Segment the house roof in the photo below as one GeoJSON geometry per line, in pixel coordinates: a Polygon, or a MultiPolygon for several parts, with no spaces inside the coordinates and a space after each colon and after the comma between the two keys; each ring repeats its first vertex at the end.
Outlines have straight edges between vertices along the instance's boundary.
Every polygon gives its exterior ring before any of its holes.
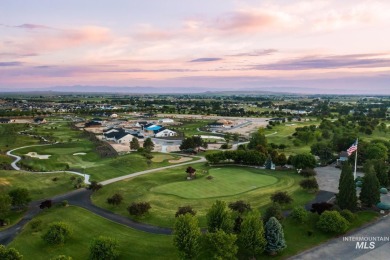
{"type": "Polygon", "coordinates": [[[145,129],[149,131],[158,131],[164,127],[157,125],[152,125],[145,128],[145,129]]]}
{"type": "Polygon", "coordinates": [[[85,123],[85,127],[95,126],[99,126],[102,124],[100,122],[92,121],[85,123]]]}
{"type": "Polygon", "coordinates": [[[8,118],[0,118],[0,122],[10,122],[10,119],[8,118]]]}

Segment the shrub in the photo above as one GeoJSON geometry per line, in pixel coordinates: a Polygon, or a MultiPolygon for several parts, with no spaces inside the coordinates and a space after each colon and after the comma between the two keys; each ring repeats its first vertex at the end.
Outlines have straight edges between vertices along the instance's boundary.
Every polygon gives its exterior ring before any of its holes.
{"type": "Polygon", "coordinates": [[[52,245],[63,244],[70,236],[72,232],[70,228],[66,223],[62,222],[55,222],[49,226],[49,228],[46,233],[43,234],[42,239],[47,243],[52,245]]]}
{"type": "Polygon", "coordinates": [[[61,204],[63,207],[67,207],[69,204],[67,200],[63,200],[61,203],[61,204]]]}
{"type": "Polygon", "coordinates": [[[229,203],[228,207],[232,210],[235,211],[239,212],[241,214],[245,212],[246,211],[250,211],[251,209],[251,207],[249,203],[245,203],[245,202],[241,200],[237,200],[239,201],[229,203]]]}
{"type": "Polygon", "coordinates": [[[301,175],[304,177],[314,177],[316,175],[316,171],[314,169],[308,168],[304,168],[306,169],[302,169],[300,172],[300,176],[301,175]]]}
{"type": "Polygon", "coordinates": [[[0,244],[0,259],[9,260],[21,260],[23,257],[16,249],[12,248],[7,248],[3,245],[0,244]]]}
{"type": "Polygon", "coordinates": [[[326,202],[321,202],[319,203],[313,203],[310,211],[314,213],[318,213],[320,216],[324,211],[328,211],[332,209],[333,206],[334,205],[326,202]]]}
{"type": "Polygon", "coordinates": [[[39,209],[50,208],[52,207],[52,200],[46,200],[42,202],[41,203],[39,207],[41,208],[39,209]]]}
{"type": "Polygon", "coordinates": [[[317,223],[317,227],[323,231],[329,233],[335,233],[339,234],[345,232],[347,229],[349,224],[347,220],[346,219],[342,217],[340,213],[336,211],[325,211],[320,217],[318,222],[317,223]]]}
{"type": "Polygon", "coordinates": [[[281,220],[284,218],[283,215],[280,205],[277,203],[273,203],[271,206],[266,209],[263,219],[264,222],[267,222],[271,217],[275,217],[276,219],[281,220]]]}
{"type": "Polygon", "coordinates": [[[193,215],[191,216],[195,216],[196,215],[196,211],[190,206],[182,206],[184,207],[179,207],[175,215],[175,217],[179,217],[177,216],[188,214],[186,213],[193,215]]]}
{"type": "Polygon", "coordinates": [[[311,178],[309,179],[305,179],[301,181],[300,182],[299,184],[302,188],[311,192],[317,191],[319,188],[318,184],[315,178],[311,178]]]}
{"type": "Polygon", "coordinates": [[[123,200],[123,196],[121,194],[117,193],[116,193],[111,197],[107,198],[107,203],[113,205],[119,205],[123,200]]]}
{"type": "Polygon", "coordinates": [[[35,219],[31,221],[30,224],[31,229],[35,230],[39,230],[38,229],[41,225],[42,224],[42,220],[38,219],[35,219]]]}
{"type": "Polygon", "coordinates": [[[92,190],[94,192],[99,190],[104,186],[96,181],[92,181],[88,187],[88,189],[92,190]]]}
{"type": "Polygon", "coordinates": [[[293,219],[298,222],[303,223],[307,221],[308,217],[308,211],[303,207],[295,207],[292,211],[290,215],[292,219],[293,219]]]}
{"type": "Polygon", "coordinates": [[[286,192],[276,192],[272,194],[271,197],[272,202],[282,204],[288,204],[292,202],[293,200],[291,196],[286,192]]]}
{"type": "Polygon", "coordinates": [[[59,178],[58,177],[55,177],[51,179],[53,180],[51,181],[56,182],[59,178]]]}
{"type": "Polygon", "coordinates": [[[356,215],[349,210],[347,209],[345,209],[339,212],[341,216],[347,220],[347,221],[351,223],[352,222],[356,219],[356,215]]]}
{"type": "Polygon", "coordinates": [[[151,207],[149,202],[139,202],[137,203],[132,203],[127,209],[130,215],[141,216],[145,214],[149,211],[151,207]]]}
{"type": "Polygon", "coordinates": [[[118,258],[119,254],[118,248],[118,244],[117,240],[107,237],[105,237],[101,236],[93,240],[90,246],[90,259],[93,260],[102,260],[100,259],[109,260],[113,260],[118,258]]]}

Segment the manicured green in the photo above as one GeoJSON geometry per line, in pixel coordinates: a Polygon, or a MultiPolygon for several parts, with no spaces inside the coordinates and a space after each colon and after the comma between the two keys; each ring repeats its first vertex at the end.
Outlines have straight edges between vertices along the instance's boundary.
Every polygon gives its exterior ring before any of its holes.
{"type": "Polygon", "coordinates": [[[26,259],[49,259],[55,256],[62,255],[70,256],[74,259],[88,259],[90,245],[93,239],[103,235],[118,240],[120,255],[119,259],[177,259],[177,251],[174,249],[171,236],[150,234],[132,229],[122,225],[114,223],[91,213],[81,208],[70,206],[71,207],[55,208],[45,211],[35,218],[43,221],[38,229],[33,230],[30,223],[25,227],[21,233],[9,246],[17,249],[26,259]],[[48,229],[49,224],[60,221],[67,223],[72,228],[73,233],[63,246],[52,246],[48,245],[41,239],[41,235],[48,229]]]}
{"type": "Polygon", "coordinates": [[[198,180],[190,181],[186,180],[170,183],[151,189],[152,192],[175,195],[183,198],[196,199],[218,197],[229,196],[238,194],[253,190],[262,188],[262,187],[274,184],[279,180],[273,176],[258,174],[249,168],[213,168],[209,170],[209,176],[214,177],[210,180],[206,178],[201,178],[198,180]]]}
{"type": "MultiPolygon", "coordinates": [[[[150,202],[151,206],[150,213],[141,218],[137,218],[137,221],[149,223],[159,226],[163,226],[172,227],[178,207],[189,205],[197,212],[201,227],[206,227],[206,212],[217,199],[225,201],[227,203],[234,202],[240,199],[250,203],[253,208],[263,207],[270,203],[270,195],[278,190],[283,190],[291,194],[294,200],[290,205],[284,207],[285,210],[299,205],[303,205],[314,198],[315,194],[309,194],[299,187],[299,182],[303,177],[292,171],[270,171],[259,169],[234,166],[213,168],[208,167],[200,163],[195,163],[190,165],[197,170],[197,178],[190,181],[186,181],[186,175],[185,171],[188,165],[156,172],[107,185],[95,193],[92,197],[93,202],[97,205],[124,216],[130,216],[125,208],[133,202],[138,201],[145,201],[150,202]],[[263,178],[274,181],[276,177],[278,181],[263,187],[236,193],[239,187],[236,187],[236,192],[226,195],[224,188],[217,185],[215,185],[213,194],[225,194],[223,197],[197,198],[186,198],[168,194],[157,193],[155,190],[172,183],[182,183],[184,187],[191,185],[196,185],[196,182],[203,183],[216,181],[226,172],[226,177],[233,182],[240,179],[239,174],[242,173],[248,178],[255,180],[263,178]],[[114,206],[107,204],[106,199],[116,193],[120,193],[124,198],[123,202],[118,206],[114,206]],[[206,180],[208,174],[201,172],[209,170],[212,175],[218,172],[217,177],[211,180],[206,180]],[[227,175],[235,175],[237,172],[237,177],[227,175]]],[[[203,197],[202,194],[208,191],[201,189],[202,185],[199,185],[199,194],[191,196],[203,197]]],[[[180,189],[183,195],[186,188],[180,189]]],[[[169,192],[167,188],[165,192],[169,192]]]]}

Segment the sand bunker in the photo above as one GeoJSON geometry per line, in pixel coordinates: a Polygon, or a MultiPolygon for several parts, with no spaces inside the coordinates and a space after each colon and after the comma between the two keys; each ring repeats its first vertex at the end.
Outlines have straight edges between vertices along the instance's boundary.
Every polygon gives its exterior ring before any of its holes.
{"type": "Polygon", "coordinates": [[[76,153],[72,154],[76,156],[77,155],[86,155],[86,153],[82,152],[78,152],[80,153],[76,153]]]}
{"type": "Polygon", "coordinates": [[[204,135],[199,136],[204,139],[213,139],[226,140],[222,137],[216,136],[204,135]]]}
{"type": "Polygon", "coordinates": [[[52,155],[41,155],[35,152],[30,152],[26,154],[27,156],[40,159],[50,159],[48,158],[52,155]]]}
{"type": "Polygon", "coordinates": [[[7,179],[3,178],[0,178],[0,186],[9,186],[10,184],[10,183],[7,179]]]}
{"type": "Polygon", "coordinates": [[[176,163],[180,163],[192,160],[192,158],[188,157],[181,157],[180,159],[176,160],[169,160],[169,163],[175,164],[176,163]]]}

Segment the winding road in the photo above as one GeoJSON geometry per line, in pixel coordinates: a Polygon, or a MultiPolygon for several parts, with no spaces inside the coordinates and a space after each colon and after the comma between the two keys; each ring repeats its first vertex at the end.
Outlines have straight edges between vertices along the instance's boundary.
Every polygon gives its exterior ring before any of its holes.
{"type": "MultiPolygon", "coordinates": [[[[115,214],[109,211],[94,205],[91,200],[92,191],[83,188],[50,198],[54,203],[58,203],[66,199],[70,205],[78,206],[88,210],[95,214],[117,223],[142,231],[155,234],[162,234],[169,235],[172,233],[172,229],[155,226],[134,221],[126,217],[115,214]]],[[[33,218],[42,211],[39,207],[40,203],[45,199],[32,202],[29,205],[26,213],[18,223],[0,232],[0,244],[7,245],[21,232],[24,226],[33,218]]],[[[106,185],[130,178],[167,169],[178,167],[185,165],[202,162],[206,162],[205,158],[201,157],[199,160],[182,163],[138,172],[110,179],[100,182],[101,185],[106,185]]],[[[13,151],[34,146],[44,146],[42,145],[33,145],[31,146],[27,146],[16,148],[7,152],[7,154],[15,159],[11,165],[16,171],[23,171],[16,165],[21,159],[22,157],[12,154],[13,151]]],[[[50,172],[32,172],[35,173],[43,173],[47,174],[51,173],[66,172],[84,176],[82,173],[69,171],[54,171],[50,172]]],[[[87,183],[89,183],[89,175],[85,175],[88,176],[87,183]]]]}
{"type": "Polygon", "coordinates": [[[14,151],[26,148],[40,146],[48,146],[53,144],[41,144],[39,145],[35,145],[25,146],[13,149],[7,152],[6,154],[11,157],[15,158],[15,159],[11,164],[11,166],[14,170],[19,171],[32,173],[41,174],[61,173],[69,173],[81,176],[84,178],[84,183],[86,184],[90,184],[89,179],[90,179],[90,175],[74,171],[58,171],[38,172],[23,171],[19,166],[18,168],[17,164],[21,159],[21,157],[17,155],[12,154],[14,151]]]}
{"type": "MultiPolygon", "coordinates": [[[[356,250],[356,242],[344,242],[343,237],[339,237],[292,257],[291,259],[311,259],[315,258],[336,259],[389,259],[390,255],[389,250],[389,243],[377,243],[375,248],[371,250],[356,250]]],[[[55,204],[67,199],[69,204],[86,209],[95,214],[117,223],[142,231],[154,234],[161,234],[168,235],[172,234],[172,229],[155,226],[134,221],[128,218],[111,212],[102,208],[98,207],[91,202],[91,197],[92,191],[82,188],[83,189],[74,190],[65,194],[50,198],[55,204]]],[[[0,231],[0,244],[8,245],[22,230],[25,225],[38,214],[41,212],[39,205],[42,200],[30,203],[27,211],[23,218],[16,224],[7,229],[0,231]]],[[[379,236],[388,237],[388,227],[390,223],[390,217],[385,217],[376,222],[364,226],[348,234],[343,235],[346,237],[360,237],[379,236]]],[[[190,164],[195,163],[193,161],[134,173],[100,182],[103,186],[126,179],[158,171],[190,164]]],[[[306,209],[314,202],[326,201],[334,196],[334,192],[328,191],[320,191],[314,200],[306,204],[306,209]]],[[[16,164],[22,159],[18,156],[12,154],[13,151],[30,146],[25,146],[8,151],[7,155],[11,156],[16,159],[11,165],[15,170],[22,171],[16,164]]],[[[198,162],[206,162],[205,158],[201,158],[198,162]]],[[[85,176],[82,173],[72,172],[72,173],[85,176]]],[[[56,171],[59,172],[70,172],[68,171],[56,171]]],[[[45,174],[50,172],[41,172],[45,174]]]]}

